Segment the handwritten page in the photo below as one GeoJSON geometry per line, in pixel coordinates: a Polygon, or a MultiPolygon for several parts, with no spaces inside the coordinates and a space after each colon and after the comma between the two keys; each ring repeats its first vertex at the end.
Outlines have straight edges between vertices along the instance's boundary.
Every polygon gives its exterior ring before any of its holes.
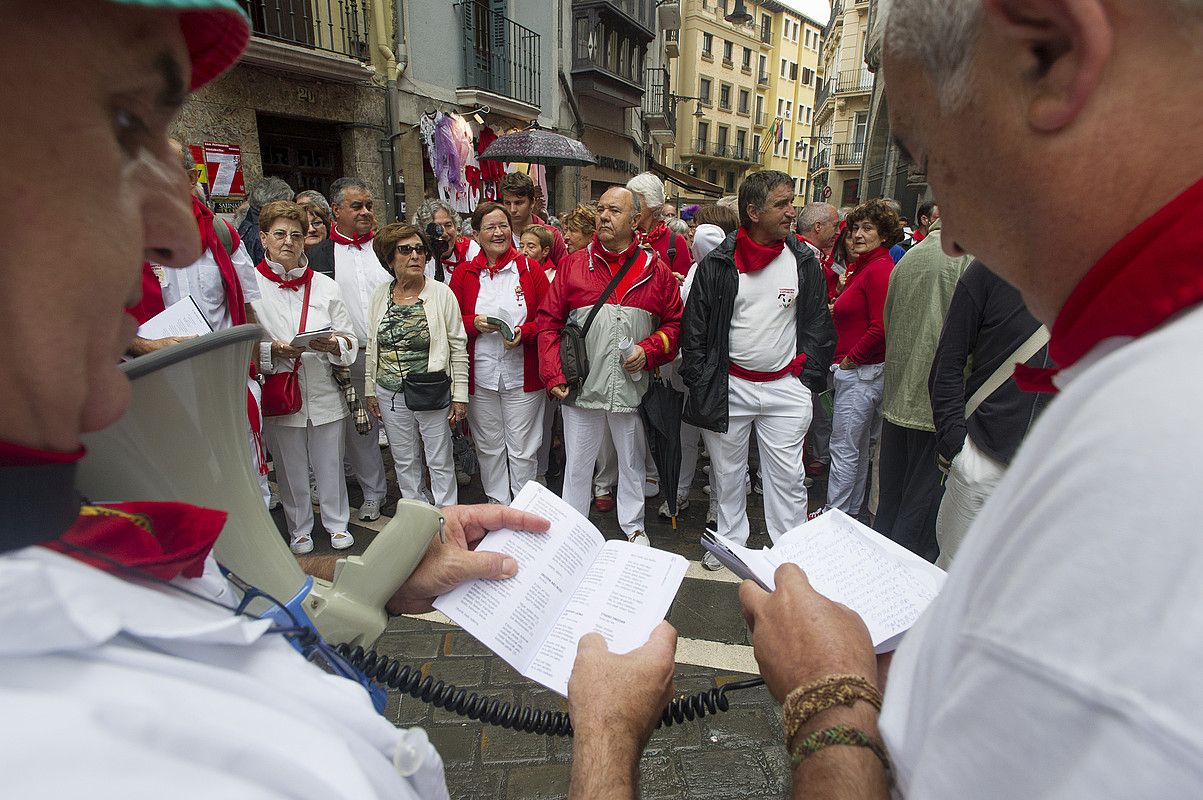
{"type": "Polygon", "coordinates": [[[138,328],[137,335],[145,339],[160,339],[181,336],[198,336],[210,333],[211,329],[192,296],[186,296],[147,321],[138,328]]]}
{"type": "Polygon", "coordinates": [[[772,548],[762,552],[773,568],[768,574],[757,574],[770,588],[774,586],[772,571],[782,564],[791,563],[799,565],[816,591],[855,610],[865,622],[877,652],[886,652],[896,646],[902,634],[911,627],[937,594],[943,582],[944,572],[838,510],[832,510],[784,534],[772,548]]]}
{"type": "Polygon", "coordinates": [[[532,481],[520,491],[512,506],[546,518],[552,523],[549,532],[538,534],[506,529],[488,533],[477,548],[509,554],[519,562],[519,573],[509,580],[468,582],[439,597],[433,605],[491,649],[522,674],[565,696],[578,642],[584,634],[595,631],[603,635],[612,651],[625,653],[645,643],[656,624],[664,618],[688,567],[685,559],[677,555],[620,541],[607,542],[591,523],[549,490],[532,481]]]}

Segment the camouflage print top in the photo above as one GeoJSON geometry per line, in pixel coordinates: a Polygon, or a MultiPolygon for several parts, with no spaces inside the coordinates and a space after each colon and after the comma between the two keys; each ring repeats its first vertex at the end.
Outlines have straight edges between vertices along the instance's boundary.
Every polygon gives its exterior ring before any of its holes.
{"type": "Polygon", "coordinates": [[[412,305],[399,305],[391,303],[380,324],[378,335],[379,362],[377,367],[376,384],[394,392],[402,391],[402,378],[410,372],[428,372],[428,356],[430,345],[430,335],[426,312],[420,300],[412,305]]]}

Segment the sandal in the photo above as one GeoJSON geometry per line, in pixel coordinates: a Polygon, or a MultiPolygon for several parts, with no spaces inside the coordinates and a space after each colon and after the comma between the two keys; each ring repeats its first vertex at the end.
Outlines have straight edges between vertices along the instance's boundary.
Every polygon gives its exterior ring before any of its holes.
{"type": "Polygon", "coordinates": [[[334,550],[342,550],[351,547],[354,543],[354,539],[350,532],[345,532],[331,533],[331,545],[334,550]]]}
{"type": "Polygon", "coordinates": [[[300,555],[310,553],[314,548],[314,543],[310,534],[305,534],[297,537],[291,538],[289,546],[290,550],[293,554],[300,555]]]}

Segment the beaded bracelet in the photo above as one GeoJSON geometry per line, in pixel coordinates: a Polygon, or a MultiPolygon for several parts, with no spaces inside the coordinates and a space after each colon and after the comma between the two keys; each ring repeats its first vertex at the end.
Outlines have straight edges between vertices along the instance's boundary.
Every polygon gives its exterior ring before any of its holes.
{"type": "Polygon", "coordinates": [[[802,740],[791,754],[791,762],[795,767],[814,754],[831,745],[844,745],[862,747],[870,750],[878,758],[886,772],[887,783],[891,780],[892,772],[890,762],[884,746],[859,729],[844,725],[839,725],[813,732],[802,740]]]}
{"type": "Polygon", "coordinates": [[[869,681],[860,676],[851,674],[843,675],[836,674],[825,677],[816,682],[793,690],[787,696],[784,703],[786,743],[790,743],[805,724],[816,715],[838,705],[852,706],[857,700],[864,700],[880,711],[882,703],[882,695],[869,681]]]}

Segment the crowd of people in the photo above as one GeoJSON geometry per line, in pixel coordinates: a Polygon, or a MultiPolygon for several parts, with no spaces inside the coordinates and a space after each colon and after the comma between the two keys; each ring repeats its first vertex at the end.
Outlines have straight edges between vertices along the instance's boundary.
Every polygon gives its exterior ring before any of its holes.
{"type": "MultiPolygon", "coordinates": [[[[0,211],[11,223],[0,264],[1,329],[20,354],[0,363],[0,581],[11,597],[0,612],[0,705],[13,723],[0,728],[10,795],[448,797],[437,749],[377,714],[360,686],[320,671],[293,647],[297,630],[232,613],[231,588],[210,555],[226,514],[177,503],[86,504],[74,484],[84,434],[111,426],[127,409],[131,390],[116,361],[177,343],[134,338],[135,322],[188,295],[213,328],[255,320],[268,332],[248,381],[248,431],[261,477],[274,455],[294,549],[304,549],[310,471],[333,545],[349,546],[342,458],[371,485],[381,419],[391,444],[421,441],[433,492],[447,430],[486,391],[483,416],[546,425],[546,395],[560,401],[572,502],[587,506],[608,431],[619,467],[617,506],[624,533],[640,542],[634,475],[643,478],[633,408],[657,368],[689,390],[685,416],[718,464],[710,477],[721,535],[737,538],[746,524],[747,462],[755,432],[768,524],[781,525],[823,445],[805,443],[822,396],[833,387],[828,498],[850,513],[877,506],[874,522],[917,550],[927,545],[952,567],[942,590],[891,658],[878,659],[862,619],[816,592],[796,565],[778,568],[772,593],[744,581],[738,591],[762,677],[783,710],[794,796],[833,798],[1197,797],[1203,789],[1203,693],[1188,673],[1203,653],[1197,489],[1203,423],[1190,405],[1203,389],[1194,361],[1203,337],[1203,155],[1171,144],[1203,120],[1197,44],[1203,25],[1198,5],[1179,0],[994,3],[901,0],[881,6],[882,58],[894,134],[945,205],[921,211],[909,238],[889,200],[871,200],[849,211],[804,207],[799,230],[788,176],[759,171],[740,187],[729,232],[717,205],[696,210],[689,272],[673,270],[680,227],[658,220],[648,183],[609,190],[565,227],[579,247],[538,234],[533,195],[476,209],[475,248],[446,233],[446,263],[419,225],[376,225],[370,191],[352,178],[335,185],[328,202],[266,191],[237,228],[215,218],[191,189],[186,156],[167,136],[186,97],[230,68],[246,46],[251,28],[238,0],[68,0],[0,7],[0,38],[11,62],[43,66],[0,83],[9,123],[2,127],[0,211]],[[542,420],[529,420],[528,393],[545,402],[542,420]],[[949,472],[941,499],[930,461],[949,472]]],[[[567,697],[574,729],[572,797],[637,797],[640,756],[672,690],[676,632],[662,622],[644,646],[616,655],[596,633],[581,639],[567,697]]],[[[548,522],[498,504],[444,507],[446,529],[388,601],[394,614],[428,610],[432,598],[469,579],[512,577],[519,564],[473,547],[489,529],[547,530],[548,522]]],[[[500,494],[530,470],[530,449],[503,436],[485,440],[500,494]]],[[[433,212],[429,223],[445,231],[455,217],[433,212]]]]}

